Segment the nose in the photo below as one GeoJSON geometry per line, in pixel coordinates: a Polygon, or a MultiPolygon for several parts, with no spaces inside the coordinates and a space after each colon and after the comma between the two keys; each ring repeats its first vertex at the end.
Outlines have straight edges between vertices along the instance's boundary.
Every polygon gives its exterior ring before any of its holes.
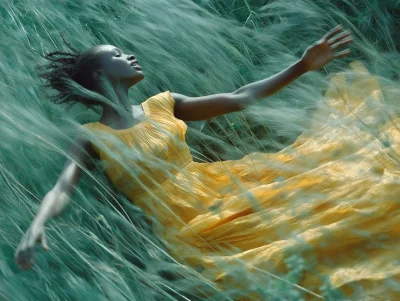
{"type": "Polygon", "coordinates": [[[128,60],[134,60],[135,58],[135,56],[133,55],[128,55],[128,60]]]}

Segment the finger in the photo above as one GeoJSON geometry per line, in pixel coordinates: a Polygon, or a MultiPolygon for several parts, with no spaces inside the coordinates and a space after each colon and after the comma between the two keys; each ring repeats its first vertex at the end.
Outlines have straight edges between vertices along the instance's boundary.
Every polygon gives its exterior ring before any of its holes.
{"type": "Polygon", "coordinates": [[[21,254],[18,258],[16,262],[19,268],[21,269],[25,269],[29,268],[29,267],[32,263],[29,262],[33,259],[31,259],[27,258],[24,253],[21,253],[21,254]]]}
{"type": "Polygon", "coordinates": [[[34,259],[32,259],[34,258],[30,259],[22,264],[23,265],[18,266],[21,268],[19,269],[26,270],[27,270],[31,268],[34,264],[34,259]]]}
{"type": "Polygon", "coordinates": [[[25,261],[25,257],[26,259],[29,253],[29,247],[27,247],[25,243],[20,243],[20,244],[17,248],[14,255],[15,262],[20,266],[20,265],[24,265],[25,261]]]}
{"type": "Polygon", "coordinates": [[[332,45],[347,37],[351,35],[352,34],[348,31],[346,31],[342,33],[341,34],[336,36],[328,41],[328,44],[331,45],[332,45]]]}
{"type": "Polygon", "coordinates": [[[334,50],[341,47],[346,45],[352,42],[353,41],[351,37],[350,37],[348,38],[347,38],[331,46],[334,50]]]}
{"type": "Polygon", "coordinates": [[[30,269],[34,264],[34,259],[32,258],[29,259],[20,264],[19,267],[20,269],[25,270],[30,269]]]}
{"type": "Polygon", "coordinates": [[[23,265],[23,264],[25,260],[23,259],[27,256],[25,256],[26,251],[24,250],[18,251],[15,256],[15,260],[18,265],[23,265]]]}
{"type": "Polygon", "coordinates": [[[346,56],[350,54],[351,53],[350,49],[346,49],[346,50],[339,52],[334,55],[334,58],[341,58],[346,56]]]}
{"type": "Polygon", "coordinates": [[[341,27],[343,26],[339,25],[337,26],[327,33],[324,37],[327,41],[328,40],[332,38],[332,37],[344,29],[341,27]]]}
{"type": "Polygon", "coordinates": [[[34,263],[34,249],[32,248],[27,248],[19,253],[16,260],[18,265],[21,269],[27,269],[31,267],[34,263]]]}
{"type": "Polygon", "coordinates": [[[45,234],[46,233],[43,233],[41,239],[41,243],[43,248],[47,251],[49,250],[48,244],[47,242],[47,238],[45,234]]]}

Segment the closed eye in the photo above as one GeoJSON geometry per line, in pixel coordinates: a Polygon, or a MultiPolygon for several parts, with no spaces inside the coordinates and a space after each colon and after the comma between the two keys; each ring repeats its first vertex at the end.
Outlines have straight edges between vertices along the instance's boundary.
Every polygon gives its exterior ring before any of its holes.
{"type": "Polygon", "coordinates": [[[117,51],[115,53],[117,54],[114,56],[119,57],[122,55],[122,51],[118,50],[120,49],[114,49],[117,51]]]}

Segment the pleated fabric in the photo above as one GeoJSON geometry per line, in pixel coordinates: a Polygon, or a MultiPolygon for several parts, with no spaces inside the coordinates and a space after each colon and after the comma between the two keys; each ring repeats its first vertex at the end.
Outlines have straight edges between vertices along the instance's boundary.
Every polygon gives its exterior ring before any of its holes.
{"type": "Polygon", "coordinates": [[[318,109],[309,128],[291,145],[277,153],[252,153],[240,159],[209,163],[194,162],[185,140],[186,126],[184,122],[174,117],[174,101],[169,90],[154,96],[142,103],[145,114],[143,121],[129,129],[115,130],[97,122],[84,125],[89,129],[101,132],[101,140],[93,145],[106,165],[105,172],[115,186],[148,214],[160,222],[154,225],[155,234],[162,238],[170,254],[179,261],[192,267],[223,291],[234,287],[249,293],[249,297],[237,297],[241,300],[264,300],[256,286],[268,285],[269,281],[295,268],[289,264],[295,256],[301,256],[303,268],[297,280],[298,285],[311,292],[305,295],[311,300],[318,299],[327,280],[333,288],[339,288],[346,295],[369,301],[377,297],[400,299],[399,235],[400,231],[400,174],[397,154],[400,149],[399,118],[383,112],[383,97],[379,81],[358,61],[350,64],[353,76],[350,85],[344,73],[334,74],[324,99],[329,109],[318,109]]]}

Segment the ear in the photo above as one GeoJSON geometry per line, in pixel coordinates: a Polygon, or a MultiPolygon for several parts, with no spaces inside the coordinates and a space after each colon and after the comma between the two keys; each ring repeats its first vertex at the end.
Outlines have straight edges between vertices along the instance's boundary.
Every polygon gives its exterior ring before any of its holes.
{"type": "Polygon", "coordinates": [[[95,70],[94,72],[93,70],[93,74],[92,72],[94,78],[97,80],[101,79],[102,77],[102,72],[99,70],[95,70]]]}

